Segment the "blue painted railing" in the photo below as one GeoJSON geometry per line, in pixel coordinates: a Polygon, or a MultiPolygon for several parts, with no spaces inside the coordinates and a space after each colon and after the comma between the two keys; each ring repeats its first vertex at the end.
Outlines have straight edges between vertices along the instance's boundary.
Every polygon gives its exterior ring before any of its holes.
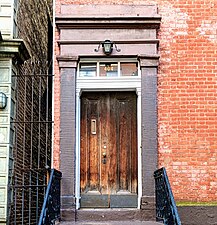
{"type": "Polygon", "coordinates": [[[158,222],[162,222],[166,225],[181,225],[181,222],[178,213],[175,201],[173,195],[165,168],[161,168],[161,169],[155,171],[154,174],[155,182],[156,202],[156,219],[158,222]]]}
{"type": "Polygon", "coordinates": [[[60,220],[60,195],[61,181],[62,173],[54,169],[51,169],[50,177],[46,192],[42,209],[38,225],[54,225],[55,223],[55,221],[60,220]]]}

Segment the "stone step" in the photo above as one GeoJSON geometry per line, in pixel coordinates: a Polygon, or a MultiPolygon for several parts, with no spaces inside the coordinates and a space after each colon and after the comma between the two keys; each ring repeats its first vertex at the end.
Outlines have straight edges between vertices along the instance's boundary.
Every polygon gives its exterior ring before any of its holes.
{"type": "Polygon", "coordinates": [[[101,222],[88,221],[78,222],[80,221],[74,222],[69,222],[71,221],[63,222],[62,222],[58,225],[162,225],[162,223],[160,223],[153,221],[142,221],[132,220],[130,221],[103,221],[105,222],[101,221],[101,222]]]}
{"type": "Polygon", "coordinates": [[[155,214],[153,211],[136,209],[135,208],[133,209],[81,209],[76,211],[76,216],[75,214],[76,221],[81,221],[79,222],[86,221],[92,221],[96,222],[109,221],[133,221],[131,220],[138,221],[155,221],[155,214]]]}

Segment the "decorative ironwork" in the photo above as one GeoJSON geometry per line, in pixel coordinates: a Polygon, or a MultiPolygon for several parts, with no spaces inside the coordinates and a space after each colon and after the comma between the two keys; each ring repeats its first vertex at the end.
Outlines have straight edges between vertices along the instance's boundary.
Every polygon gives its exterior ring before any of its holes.
{"type": "Polygon", "coordinates": [[[60,220],[60,183],[62,175],[61,172],[58,171],[52,168],[49,181],[46,192],[42,209],[38,225],[54,225],[56,220],[60,220]]]}
{"type": "Polygon", "coordinates": [[[156,201],[156,219],[158,222],[162,222],[166,225],[181,225],[181,222],[178,213],[175,201],[173,195],[165,168],[161,168],[161,169],[155,171],[154,174],[155,181],[156,201]]]}

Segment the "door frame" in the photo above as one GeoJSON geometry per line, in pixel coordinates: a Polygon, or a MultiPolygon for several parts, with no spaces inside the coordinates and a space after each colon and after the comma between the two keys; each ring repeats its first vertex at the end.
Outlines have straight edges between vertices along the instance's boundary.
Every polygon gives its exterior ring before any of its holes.
{"type": "Polygon", "coordinates": [[[131,91],[137,93],[137,137],[138,165],[138,209],[140,209],[140,203],[142,195],[142,163],[141,140],[141,76],[134,78],[116,79],[118,78],[107,79],[105,84],[105,79],[80,79],[77,75],[76,84],[76,142],[75,171],[75,189],[76,209],[80,209],[80,150],[80,118],[81,100],[81,96],[83,92],[96,92],[119,91],[131,91]]]}

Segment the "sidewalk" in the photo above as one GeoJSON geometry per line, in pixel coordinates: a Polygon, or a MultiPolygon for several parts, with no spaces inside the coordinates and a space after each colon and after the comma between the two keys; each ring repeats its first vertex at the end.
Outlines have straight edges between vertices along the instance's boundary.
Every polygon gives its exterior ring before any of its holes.
{"type": "Polygon", "coordinates": [[[136,221],[132,220],[134,221],[110,221],[94,222],[83,221],[79,222],[74,222],[66,221],[68,222],[63,221],[59,224],[62,225],[162,225],[162,223],[160,223],[153,221],[136,221]]]}

